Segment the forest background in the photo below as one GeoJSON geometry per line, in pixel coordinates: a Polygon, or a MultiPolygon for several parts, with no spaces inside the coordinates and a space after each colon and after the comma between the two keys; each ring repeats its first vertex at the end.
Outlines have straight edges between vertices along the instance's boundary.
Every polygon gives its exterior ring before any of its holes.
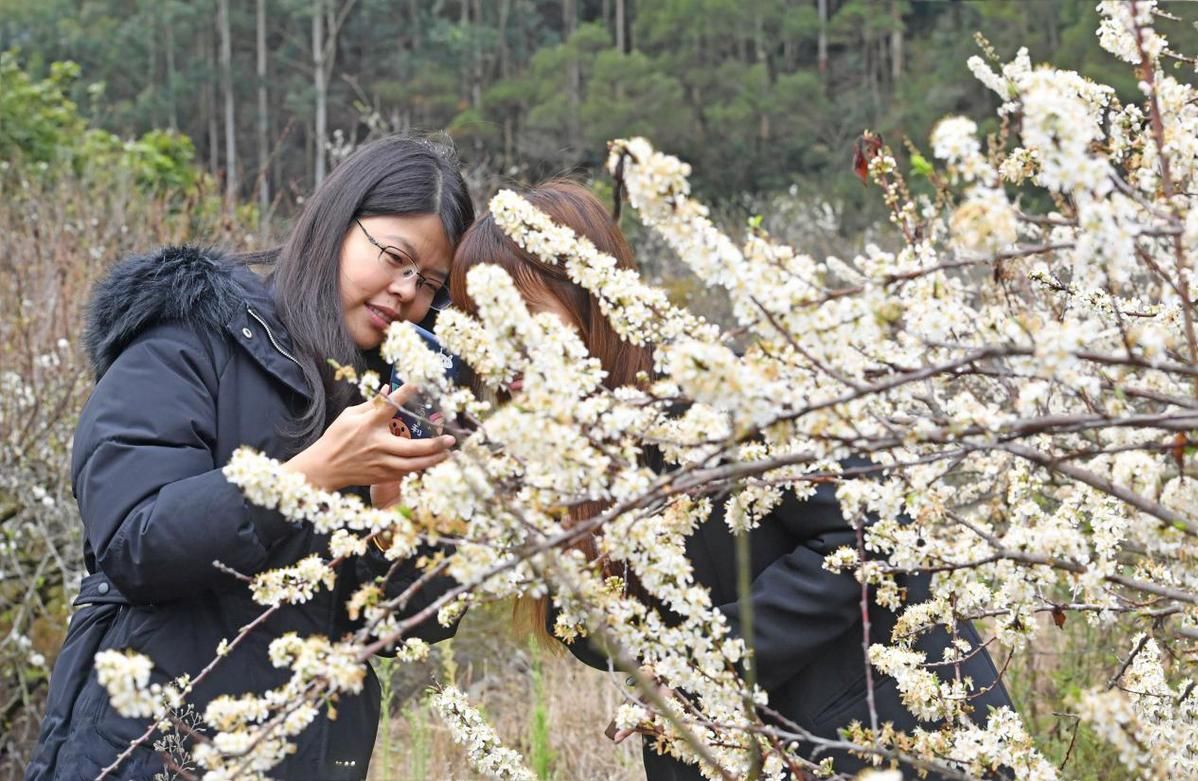
{"type": "MultiPolygon", "coordinates": [[[[885,204],[852,172],[853,143],[866,128],[880,132],[916,177],[931,170],[919,151],[938,117],[962,113],[994,131],[996,101],[965,68],[965,58],[990,45],[1005,60],[1026,45],[1034,62],[1050,61],[1116,87],[1122,98],[1135,99],[1135,79],[1095,42],[1095,0],[542,0],[0,0],[0,386],[0,778],[17,777],[33,742],[50,670],[83,563],[64,456],[89,377],[76,347],[80,307],[96,274],[122,253],[170,240],[257,247],[278,236],[312,187],[356,144],[386,132],[446,130],[456,141],[479,204],[501,185],[564,173],[588,180],[607,198],[611,187],[597,171],[611,138],[642,135],[694,165],[696,190],[733,234],[759,214],[773,233],[815,255],[851,253],[867,240],[887,242],[885,204]]],[[[422,669],[386,677],[389,703],[373,770],[375,778],[467,777],[441,728],[431,722],[420,694],[432,677],[463,682],[542,778],[639,777],[639,746],[611,747],[601,734],[615,706],[611,697],[577,695],[604,690],[592,672],[497,632],[506,615],[470,615],[461,636],[422,669]]],[[[1048,755],[1069,766],[1070,777],[1103,778],[1116,771],[1109,755],[1056,711],[1074,683],[1113,657],[1087,625],[1076,622],[1009,672],[1017,702],[1048,755]],[[1047,677],[1037,668],[1037,654],[1054,659],[1047,677]]],[[[630,223],[643,270],[682,300],[709,295],[630,223]]],[[[1167,32],[1180,50],[1198,51],[1198,31],[1187,23],[1167,32]]],[[[719,317],[719,300],[695,307],[719,317]]]]}

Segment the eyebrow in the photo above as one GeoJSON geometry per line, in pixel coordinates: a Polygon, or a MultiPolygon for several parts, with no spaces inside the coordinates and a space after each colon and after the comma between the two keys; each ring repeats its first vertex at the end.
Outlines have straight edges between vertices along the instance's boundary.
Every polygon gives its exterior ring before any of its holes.
{"type": "Polygon", "coordinates": [[[384,235],[379,237],[385,242],[402,250],[419,264],[420,258],[413,245],[404,237],[397,235],[384,235]]]}

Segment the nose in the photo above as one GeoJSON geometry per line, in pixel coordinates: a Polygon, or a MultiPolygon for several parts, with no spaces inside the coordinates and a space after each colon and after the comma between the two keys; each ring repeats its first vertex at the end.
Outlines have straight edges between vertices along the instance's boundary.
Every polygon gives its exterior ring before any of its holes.
{"type": "Polygon", "coordinates": [[[407,303],[413,300],[416,294],[416,280],[415,276],[408,279],[403,279],[400,275],[395,275],[391,278],[388,290],[398,299],[403,303],[407,303]]]}

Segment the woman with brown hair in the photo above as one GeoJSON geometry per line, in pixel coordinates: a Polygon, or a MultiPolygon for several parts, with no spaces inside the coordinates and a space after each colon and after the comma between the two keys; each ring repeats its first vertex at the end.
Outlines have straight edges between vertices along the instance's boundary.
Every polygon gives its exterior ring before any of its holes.
{"type": "MultiPolygon", "coordinates": [[[[759,684],[768,691],[770,707],[812,734],[832,739],[853,720],[869,724],[859,585],[851,574],[825,571],[823,558],[843,545],[855,546],[855,533],[842,518],[833,483],[823,483],[814,496],[802,502],[792,494],[750,534],[753,643],[759,684]]],[[[603,315],[595,298],[558,267],[546,265],[515,244],[488,213],[473,224],[458,245],[449,277],[454,306],[472,314],[477,310],[466,292],[465,276],[471,267],[486,262],[506,269],[532,312],[552,312],[573,328],[607,373],[605,384],[609,389],[631,384],[652,367],[651,350],[622,341],[603,315]]],[[[556,222],[585,237],[624,269],[636,266],[629,245],[600,202],[586,188],[567,180],[553,180],[525,191],[522,196],[556,222]]],[[[735,634],[741,627],[734,540],[718,509],[686,542],[696,582],[708,589],[735,634]]],[[[1012,705],[973,626],[962,622],[957,633],[978,650],[961,664],[960,675],[971,677],[977,692],[972,718],[984,724],[989,708],[1012,705]]],[[[874,674],[874,700],[879,722],[890,722],[901,731],[922,725],[902,704],[893,678],[874,674]]],[[[648,781],[701,778],[697,768],[654,752],[646,740],[644,758],[648,781]]],[[[542,637],[547,636],[547,600],[517,604],[518,622],[542,637]]],[[[888,642],[896,614],[872,604],[869,611],[871,642],[888,642]]],[[[584,642],[569,646],[576,657],[595,668],[609,670],[607,658],[584,642]]],[[[946,631],[926,635],[917,647],[939,660],[951,639],[946,631]]],[[[815,760],[833,756],[837,772],[852,772],[864,765],[843,751],[818,754],[806,747],[815,760]]],[[[913,603],[927,595],[928,576],[908,578],[904,584],[913,603]]],[[[572,521],[592,517],[603,505],[592,503],[571,508],[572,521]]],[[[594,557],[594,539],[579,547],[594,557]]],[[[636,594],[635,573],[628,573],[630,592],[636,594]]]]}
{"type": "MultiPolygon", "coordinates": [[[[466,273],[477,263],[492,263],[508,272],[532,313],[551,312],[579,333],[590,354],[598,358],[606,374],[604,385],[610,389],[635,384],[639,373],[652,371],[651,351],[646,347],[633,345],[621,339],[611,327],[592,294],[570,279],[564,268],[540,263],[533,255],[516,246],[488,214],[480,219],[481,229],[466,232],[451,265],[449,281],[453,307],[476,315],[476,306],[466,293],[466,273]]],[[[553,179],[522,193],[523,198],[558,222],[591,239],[597,249],[613,257],[620,268],[635,269],[632,251],[625,237],[597,199],[586,188],[568,179],[553,179]]],[[[521,600],[516,604],[514,618],[518,630],[531,632],[549,643],[556,643],[546,630],[548,599],[521,600]]],[[[599,502],[576,504],[569,513],[575,523],[591,517],[603,507],[599,502]]],[[[578,546],[589,556],[595,557],[594,541],[589,539],[578,546]]],[[[522,382],[517,378],[509,390],[518,393],[522,382]]],[[[602,669],[608,669],[601,657],[602,669]]]]}

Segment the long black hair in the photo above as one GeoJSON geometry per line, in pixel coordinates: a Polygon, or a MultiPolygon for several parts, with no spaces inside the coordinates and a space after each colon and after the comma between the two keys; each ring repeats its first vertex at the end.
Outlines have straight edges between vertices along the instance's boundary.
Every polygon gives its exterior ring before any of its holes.
{"type": "Polygon", "coordinates": [[[433,137],[391,136],[366,144],[338,165],[309,198],[282,247],[246,259],[273,264],[271,275],[279,318],[288,331],[306,379],[313,392],[312,402],[294,422],[293,434],[303,448],[317,439],[327,425],[351,402],[353,390],[347,383],[334,383],[327,359],[364,369],[365,359],[345,327],[339,290],[340,253],[344,238],[356,218],[379,215],[439,215],[451,248],[474,220],[474,209],[451,141],[443,135],[433,137]]]}

